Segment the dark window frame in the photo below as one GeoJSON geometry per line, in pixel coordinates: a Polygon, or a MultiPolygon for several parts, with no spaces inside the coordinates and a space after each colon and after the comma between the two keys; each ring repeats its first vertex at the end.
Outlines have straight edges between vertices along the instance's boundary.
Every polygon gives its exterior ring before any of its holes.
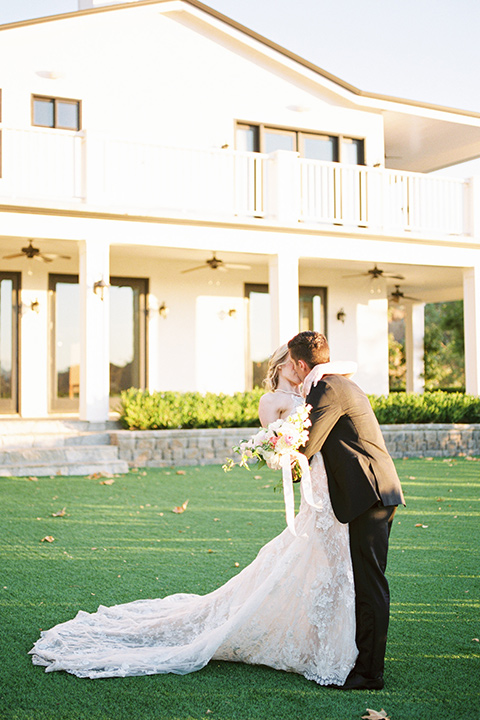
{"type": "Polygon", "coordinates": [[[74,132],[80,131],[82,124],[82,101],[77,99],[71,98],[58,97],[36,94],[32,94],[31,99],[31,122],[32,126],[53,129],[59,129],[74,132]],[[76,105],[78,108],[78,127],[76,128],[62,126],[57,123],[57,114],[58,116],[57,105],[58,102],[76,105]],[[53,121],[53,125],[46,125],[35,123],[34,119],[35,103],[36,100],[41,101],[48,101],[53,102],[53,112],[54,116],[53,121]]]}
{"type": "Polygon", "coordinates": [[[308,129],[296,127],[290,127],[267,123],[257,123],[245,120],[235,120],[235,139],[236,141],[237,130],[243,128],[257,128],[258,148],[255,152],[265,153],[265,131],[270,130],[296,134],[296,151],[300,153],[302,146],[302,136],[313,136],[334,138],[336,140],[338,159],[333,162],[342,162],[342,142],[345,140],[360,141],[362,144],[362,161],[359,165],[365,165],[365,149],[366,141],[365,137],[352,135],[322,132],[317,129],[308,129]]]}

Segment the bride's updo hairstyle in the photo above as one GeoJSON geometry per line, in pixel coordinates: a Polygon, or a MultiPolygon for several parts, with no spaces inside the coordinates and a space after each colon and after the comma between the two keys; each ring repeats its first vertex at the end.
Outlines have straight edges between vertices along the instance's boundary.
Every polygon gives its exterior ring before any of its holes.
{"type": "Polygon", "coordinates": [[[284,344],[275,350],[271,357],[270,357],[267,371],[267,375],[263,382],[264,385],[267,390],[273,392],[277,389],[278,385],[279,377],[278,375],[280,367],[285,364],[288,359],[289,351],[287,344],[284,344]]]}
{"type": "Polygon", "coordinates": [[[291,357],[297,361],[302,359],[311,369],[316,365],[325,363],[330,361],[330,352],[328,343],[326,337],[321,333],[314,331],[305,331],[298,334],[288,342],[288,347],[291,357]]]}

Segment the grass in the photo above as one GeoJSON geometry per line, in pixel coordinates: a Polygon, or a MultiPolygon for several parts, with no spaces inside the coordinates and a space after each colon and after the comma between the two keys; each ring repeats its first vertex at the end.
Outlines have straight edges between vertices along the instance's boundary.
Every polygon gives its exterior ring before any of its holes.
{"type": "Polygon", "coordinates": [[[392,609],[386,664],[386,688],[381,692],[360,691],[344,693],[320,687],[300,676],[263,667],[213,661],[201,671],[186,676],[166,675],[88,680],[61,673],[44,674],[43,668],[33,666],[27,653],[41,630],[72,617],[80,609],[94,612],[100,603],[107,605],[180,592],[207,593],[220,585],[254,559],[261,545],[284,529],[283,497],[271,490],[278,477],[266,469],[257,475],[236,469],[226,476],[219,467],[188,468],[180,475],[175,469],[138,471],[116,478],[113,485],[102,485],[97,478],[0,478],[0,520],[2,529],[0,598],[1,632],[0,719],[9,720],[359,720],[368,708],[385,709],[391,720],[469,720],[480,717],[480,643],[480,594],[479,573],[480,461],[461,459],[449,460],[404,460],[396,462],[407,499],[407,508],[400,509],[395,517],[389,560],[392,609]],[[189,498],[188,510],[179,516],[170,511],[189,498]],[[39,541],[48,534],[55,538],[53,544],[39,541]],[[51,517],[65,506],[65,517],[51,517]]]}

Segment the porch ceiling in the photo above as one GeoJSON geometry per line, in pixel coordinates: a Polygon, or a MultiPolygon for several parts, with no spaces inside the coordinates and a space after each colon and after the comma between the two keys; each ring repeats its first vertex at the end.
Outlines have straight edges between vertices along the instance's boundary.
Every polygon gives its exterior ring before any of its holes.
{"type": "Polygon", "coordinates": [[[387,168],[409,171],[429,172],[480,157],[480,126],[475,126],[480,120],[465,118],[468,124],[432,117],[409,114],[387,110],[383,112],[385,129],[385,164],[387,168]]]}

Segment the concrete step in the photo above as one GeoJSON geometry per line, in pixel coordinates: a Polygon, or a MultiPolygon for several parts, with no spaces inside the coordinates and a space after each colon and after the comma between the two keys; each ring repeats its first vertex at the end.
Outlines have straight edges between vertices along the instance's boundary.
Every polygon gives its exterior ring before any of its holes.
{"type": "Polygon", "coordinates": [[[25,477],[30,476],[34,477],[57,476],[74,476],[83,475],[87,476],[96,473],[101,473],[106,475],[115,474],[123,474],[128,472],[128,466],[127,462],[120,460],[110,461],[106,462],[74,463],[68,463],[42,464],[43,463],[12,465],[0,465],[0,477],[25,477]]]}
{"type": "Polygon", "coordinates": [[[0,419],[0,435],[17,435],[34,434],[75,435],[81,433],[85,433],[98,432],[99,433],[122,429],[122,426],[116,420],[111,420],[97,423],[65,418],[46,418],[34,419],[10,418],[10,419],[0,419]]]}
{"type": "Polygon", "coordinates": [[[114,461],[118,459],[118,449],[116,446],[106,445],[94,446],[96,445],[78,446],[69,445],[61,447],[35,448],[13,449],[4,449],[0,451],[0,466],[6,465],[35,464],[75,463],[90,463],[114,461]]]}
{"type": "Polygon", "coordinates": [[[67,445],[110,445],[110,433],[82,432],[76,434],[72,433],[61,433],[57,434],[51,433],[36,433],[6,434],[0,437],[0,450],[31,448],[61,447],[67,445]]]}

